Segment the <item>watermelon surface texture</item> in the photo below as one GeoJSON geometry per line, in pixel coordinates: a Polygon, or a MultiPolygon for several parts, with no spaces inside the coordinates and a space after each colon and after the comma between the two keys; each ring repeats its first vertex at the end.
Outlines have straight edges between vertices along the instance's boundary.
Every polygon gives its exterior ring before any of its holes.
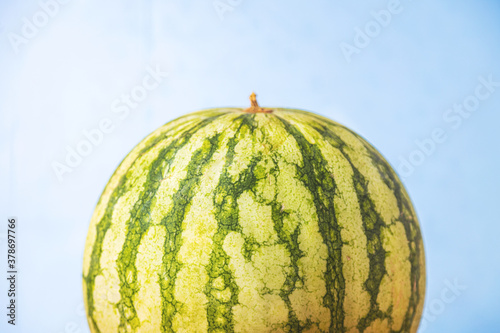
{"type": "Polygon", "coordinates": [[[185,115],[157,129],[134,148],[117,168],[103,192],[91,220],[84,253],[83,270],[83,291],[89,326],[92,333],[136,332],[416,332],[422,314],[425,290],[425,264],[423,244],[417,217],[404,187],[391,167],[377,151],[360,136],[336,122],[306,111],[279,108],[263,109],[258,106],[253,95],[252,107],[211,109],[185,115]]]}

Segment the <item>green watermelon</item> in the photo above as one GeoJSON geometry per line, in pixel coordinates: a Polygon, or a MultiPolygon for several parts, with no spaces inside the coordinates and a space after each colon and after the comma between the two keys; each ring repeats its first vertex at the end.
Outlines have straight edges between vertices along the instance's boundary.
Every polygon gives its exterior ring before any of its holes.
{"type": "Polygon", "coordinates": [[[105,187],[91,220],[84,253],[83,270],[83,291],[88,320],[92,332],[416,332],[422,314],[425,290],[425,259],[421,233],[414,209],[400,180],[381,154],[357,134],[337,123],[313,113],[292,109],[259,107],[253,94],[251,108],[225,108],[205,110],[183,116],[159,128],[137,145],[121,163],[105,187]]]}

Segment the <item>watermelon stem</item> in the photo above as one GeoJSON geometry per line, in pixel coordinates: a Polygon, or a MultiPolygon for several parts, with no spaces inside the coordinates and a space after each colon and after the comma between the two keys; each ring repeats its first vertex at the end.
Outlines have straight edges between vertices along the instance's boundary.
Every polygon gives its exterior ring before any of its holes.
{"type": "Polygon", "coordinates": [[[250,96],[250,98],[251,106],[243,111],[245,112],[252,113],[270,113],[274,111],[271,109],[263,108],[259,106],[257,101],[255,92],[251,92],[253,93],[250,96]]]}

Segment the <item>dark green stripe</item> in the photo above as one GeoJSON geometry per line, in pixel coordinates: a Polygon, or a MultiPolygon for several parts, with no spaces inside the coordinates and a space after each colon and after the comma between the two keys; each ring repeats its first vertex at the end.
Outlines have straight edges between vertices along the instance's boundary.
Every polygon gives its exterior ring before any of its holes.
{"type": "Polygon", "coordinates": [[[253,188],[256,183],[256,179],[254,175],[254,168],[260,159],[259,157],[253,156],[247,169],[243,171],[235,182],[232,181],[232,176],[228,173],[228,169],[232,164],[234,160],[235,148],[238,142],[243,138],[249,136],[253,138],[253,133],[256,128],[253,120],[254,116],[249,114],[244,114],[238,118],[242,121],[237,131],[237,135],[229,141],[229,147],[224,168],[215,191],[213,199],[216,210],[215,217],[218,223],[217,230],[213,238],[213,242],[212,251],[207,269],[209,280],[205,287],[204,291],[209,301],[207,308],[208,332],[213,332],[218,329],[227,332],[233,332],[235,323],[233,316],[233,307],[238,304],[238,299],[239,289],[236,283],[235,278],[229,266],[230,259],[223,249],[223,242],[227,235],[232,231],[241,233],[242,231],[238,221],[239,209],[238,210],[237,200],[244,191],[253,188]],[[213,288],[213,281],[219,277],[223,278],[225,286],[230,288],[231,296],[229,302],[224,303],[213,296],[213,293],[217,291],[213,288]],[[218,323],[214,320],[218,317],[226,318],[224,323],[218,323]]]}
{"type": "Polygon", "coordinates": [[[394,171],[381,155],[368,143],[360,137],[360,140],[365,146],[370,153],[373,163],[377,168],[381,177],[386,185],[394,192],[397,202],[400,215],[398,220],[403,224],[408,242],[410,252],[409,259],[411,266],[411,286],[412,290],[409,303],[400,332],[407,332],[410,330],[416,314],[417,307],[420,301],[421,293],[419,284],[420,274],[420,249],[422,237],[416,216],[414,216],[412,209],[412,204],[408,201],[407,197],[404,193],[404,188],[394,171]]]}
{"type": "Polygon", "coordinates": [[[288,321],[286,327],[288,332],[300,332],[305,329],[307,325],[301,325],[297,315],[291,304],[290,296],[296,289],[296,285],[299,280],[304,285],[304,279],[299,276],[298,260],[304,256],[302,249],[300,251],[298,239],[301,231],[300,224],[295,228],[290,235],[283,230],[283,218],[290,213],[283,211],[281,206],[275,199],[272,205],[272,218],[274,222],[274,228],[278,236],[278,244],[283,244],[290,253],[291,265],[291,272],[288,274],[279,294],[287,306],[288,312],[288,321]]]}
{"type": "MultiPolygon", "coordinates": [[[[300,276],[299,267],[299,260],[305,255],[300,248],[298,238],[301,232],[301,224],[299,223],[294,230],[283,230],[284,218],[289,216],[290,212],[278,201],[279,189],[276,184],[275,196],[269,203],[264,200],[259,200],[260,203],[270,204],[272,208],[272,217],[274,228],[278,237],[278,243],[284,246],[290,254],[290,271],[287,273],[285,281],[280,290],[279,295],[286,305],[288,310],[288,320],[283,328],[288,332],[300,332],[308,328],[308,324],[301,324],[291,302],[290,297],[295,290],[298,282],[304,285],[304,278],[300,276]]],[[[270,170],[270,174],[277,180],[281,171],[277,162],[284,159],[272,145],[272,142],[277,138],[263,138],[267,139],[267,143],[271,148],[272,158],[275,162],[275,166],[270,170]]],[[[261,171],[256,174],[262,174],[262,178],[267,178],[268,176],[265,172],[261,171]]]]}
{"type": "Polygon", "coordinates": [[[351,164],[354,172],[353,176],[353,180],[358,200],[360,206],[365,234],[367,238],[367,253],[369,260],[369,265],[370,269],[368,277],[364,284],[365,288],[370,296],[370,309],[366,316],[360,319],[357,328],[362,332],[368,327],[377,319],[384,319],[390,317],[391,308],[387,313],[382,312],[379,308],[377,301],[381,283],[383,278],[386,273],[385,262],[386,252],[382,245],[382,229],[385,225],[381,217],[376,210],[375,205],[368,192],[368,180],[351,164]]]}
{"type": "MultiPolygon", "coordinates": [[[[341,150],[345,157],[350,162],[353,169],[357,171],[342,147],[336,145],[340,139],[335,134],[333,128],[340,127],[348,131],[358,139],[365,147],[369,153],[373,164],[377,169],[381,178],[384,182],[393,192],[397,200],[398,207],[400,214],[399,221],[403,224],[408,242],[410,253],[409,260],[411,264],[411,286],[412,290],[409,304],[400,332],[407,332],[410,330],[416,314],[416,310],[421,298],[421,293],[419,284],[420,274],[420,248],[422,239],[417,219],[412,212],[412,204],[408,200],[402,185],[394,171],[378,151],[363,138],[351,130],[333,122],[318,117],[312,116],[318,121],[322,123],[327,123],[331,126],[325,126],[318,124],[318,128],[322,129],[322,135],[328,138],[330,143],[341,150]]],[[[361,319],[358,327],[361,332],[369,326],[372,321],[378,318],[383,319],[390,316],[392,311],[392,307],[384,314],[375,307],[378,291],[382,276],[378,273],[369,277],[366,283],[367,289],[370,293],[371,299],[371,306],[370,311],[366,317],[361,319]],[[376,288],[371,288],[373,292],[370,292],[370,286],[376,286],[376,288]]],[[[375,221],[381,220],[380,216],[375,212],[373,201],[370,199],[366,190],[366,180],[359,177],[354,177],[359,179],[361,187],[365,189],[357,194],[360,201],[360,206],[363,207],[361,202],[365,197],[369,199],[370,203],[364,204],[371,207],[365,214],[376,216],[375,221]],[[374,213],[369,213],[371,209],[374,213]]],[[[372,267],[378,271],[384,266],[381,260],[372,263],[372,258],[370,258],[370,276],[373,271],[372,267]]],[[[374,230],[378,234],[373,241],[377,244],[381,243],[380,233],[382,225],[376,221],[374,230]]],[[[378,252],[376,248],[370,249],[371,251],[375,250],[378,254],[375,258],[380,258],[385,251],[381,246],[378,252]]],[[[370,224],[365,223],[365,230],[370,224]]],[[[367,232],[367,237],[374,236],[367,232]]]]}
{"type": "MultiPolygon", "coordinates": [[[[120,179],[116,187],[111,195],[104,215],[96,226],[96,238],[93,247],[91,257],[91,262],[89,266],[89,270],[87,276],[82,277],[85,279],[87,287],[87,295],[83,296],[87,298],[88,314],[91,319],[96,330],[100,332],[93,315],[94,309],[94,303],[93,296],[95,277],[101,273],[100,262],[104,237],[111,224],[112,214],[114,208],[119,198],[130,189],[126,184],[129,172],[128,169],[120,179]]],[[[130,164],[131,168],[135,163],[143,154],[152,149],[163,140],[166,138],[162,135],[158,135],[157,137],[151,138],[151,142],[143,148],[134,161],[130,164]]],[[[117,169],[119,169],[126,159],[124,158],[117,169]]],[[[102,195],[98,202],[102,201],[102,195]]]]}
{"type": "MultiPolygon", "coordinates": [[[[241,234],[242,230],[238,223],[238,211],[237,200],[244,191],[252,191],[255,196],[255,200],[261,204],[271,205],[274,226],[279,238],[278,243],[283,245],[291,252],[292,271],[287,277],[280,294],[288,308],[288,322],[282,327],[291,332],[299,332],[308,326],[307,324],[301,326],[288,297],[295,289],[295,284],[299,278],[297,261],[302,255],[298,243],[299,227],[289,235],[283,231],[283,218],[287,213],[281,211],[281,204],[277,202],[277,190],[273,200],[264,200],[255,189],[258,181],[263,178],[267,178],[268,174],[259,169],[257,165],[263,158],[262,154],[253,156],[246,170],[242,172],[238,180],[233,183],[227,171],[234,159],[234,148],[240,138],[236,138],[231,145],[224,170],[214,197],[214,203],[217,208],[216,217],[219,223],[219,227],[214,237],[214,244],[210,264],[207,270],[210,276],[210,280],[206,287],[206,294],[209,300],[209,306],[207,310],[209,325],[209,333],[219,329],[229,332],[234,331],[234,323],[232,309],[238,302],[238,287],[228,266],[229,258],[222,248],[223,241],[229,232],[234,231],[241,234]],[[225,285],[230,287],[232,298],[228,303],[222,303],[211,294],[215,291],[212,285],[213,281],[220,276],[224,277],[225,285]],[[221,324],[217,323],[215,319],[222,316],[227,320],[221,324]]],[[[251,261],[252,256],[261,245],[253,238],[242,234],[244,241],[243,255],[247,261],[251,261]]],[[[252,119],[256,116],[245,115],[246,120],[242,124],[243,128],[247,127],[248,131],[240,130],[239,134],[243,132],[254,140],[257,128],[252,119]]],[[[269,172],[276,177],[279,171],[277,166],[269,172]]],[[[275,153],[273,157],[275,160],[280,158],[275,153]]]]}
{"type": "MultiPolygon", "coordinates": [[[[101,272],[100,263],[100,259],[102,252],[103,241],[106,233],[111,226],[112,214],[116,204],[119,198],[130,189],[126,182],[129,175],[130,169],[124,173],[117,186],[112,193],[104,214],[102,218],[96,226],[97,232],[91,256],[91,261],[88,274],[84,277],[87,287],[87,295],[88,315],[91,319],[97,332],[100,332],[93,314],[95,308],[93,296],[95,279],[101,272]]],[[[151,138],[147,146],[143,148],[131,165],[131,169],[135,163],[143,154],[152,149],[166,139],[165,134],[159,134],[157,137],[151,138]]],[[[219,115],[192,125],[186,132],[192,134],[212,121],[220,115],[219,115]]],[[[173,141],[167,148],[162,151],[175,148],[178,143],[185,140],[184,135],[178,139],[173,141]]],[[[133,211],[130,216],[133,220],[134,213],[133,211]]],[[[124,162],[124,158],[120,165],[124,162]]]]}
{"type": "Polygon", "coordinates": [[[173,207],[160,224],[166,227],[166,236],[164,244],[164,250],[162,270],[159,274],[162,302],[162,332],[173,332],[172,322],[175,314],[181,305],[174,297],[175,280],[182,265],[177,258],[178,253],[182,245],[182,224],[186,214],[190,206],[198,185],[207,165],[211,160],[215,151],[219,148],[224,135],[223,133],[218,133],[204,141],[202,147],[195,151],[192,158],[188,164],[186,178],[180,182],[179,190],[172,197],[173,207]]]}
{"type": "Polygon", "coordinates": [[[155,160],[151,165],[145,184],[145,189],[131,211],[131,217],[128,222],[128,229],[125,241],[122,249],[117,260],[117,268],[120,281],[120,290],[121,300],[118,302],[117,307],[120,313],[120,329],[126,330],[128,323],[134,330],[140,326],[140,321],[137,315],[133,302],[133,296],[138,290],[136,261],[139,245],[151,222],[151,206],[156,201],[155,196],[162,182],[164,170],[174,162],[177,152],[186,145],[197,130],[211,123],[214,120],[210,118],[199,123],[198,127],[186,132],[179,139],[174,141],[168,146],[160,151],[155,160]]]}
{"type": "Polygon", "coordinates": [[[342,260],[341,251],[342,243],[340,231],[335,213],[334,200],[334,196],[336,192],[336,186],[332,177],[328,171],[327,166],[328,163],[317,146],[309,143],[302,133],[296,128],[283,118],[278,118],[283,124],[288,133],[294,137],[300,149],[303,159],[303,167],[296,166],[297,173],[300,181],[306,186],[313,197],[313,201],[315,206],[319,221],[319,229],[328,250],[327,269],[325,274],[326,294],[324,297],[324,304],[330,311],[331,320],[330,331],[335,332],[345,332],[343,305],[345,294],[345,282],[342,270],[342,260]]]}
{"type": "Polygon", "coordinates": [[[417,312],[417,307],[420,301],[421,293],[419,284],[420,274],[420,249],[422,238],[417,218],[413,213],[412,206],[399,179],[393,169],[377,150],[362,137],[350,130],[346,129],[362,143],[369,153],[373,164],[377,169],[382,180],[393,192],[396,198],[400,215],[398,221],[403,224],[410,252],[409,259],[411,266],[410,278],[411,292],[409,303],[402,326],[399,332],[408,332],[411,328],[413,322],[417,312]]]}
{"type": "Polygon", "coordinates": [[[378,306],[377,299],[382,278],[386,274],[385,263],[386,252],[382,245],[381,231],[384,223],[381,217],[376,210],[375,205],[368,192],[368,181],[353,164],[349,156],[345,150],[346,146],[345,142],[336,134],[332,127],[326,126],[320,123],[316,123],[312,125],[323,137],[329,144],[340,151],[345,159],[348,161],[353,171],[353,183],[356,193],[362,217],[364,231],[367,238],[367,255],[369,259],[369,267],[370,269],[368,277],[364,284],[364,288],[370,294],[370,309],[366,316],[360,319],[357,328],[362,332],[376,319],[384,319],[389,317],[389,313],[383,313],[378,306]]]}

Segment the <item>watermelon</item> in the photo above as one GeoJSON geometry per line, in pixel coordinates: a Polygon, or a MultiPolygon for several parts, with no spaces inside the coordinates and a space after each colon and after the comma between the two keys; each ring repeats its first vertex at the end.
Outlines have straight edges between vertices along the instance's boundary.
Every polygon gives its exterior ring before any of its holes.
{"type": "Polygon", "coordinates": [[[252,94],[250,108],[225,108],[204,110],[183,116],[159,128],[137,145],[125,158],[111,177],[101,196],[91,220],[83,259],[83,292],[90,332],[416,332],[422,314],[425,290],[425,258],[419,223],[409,197],[397,175],[381,154],[359,135],[339,124],[316,114],[294,109],[260,107],[252,94]]]}

